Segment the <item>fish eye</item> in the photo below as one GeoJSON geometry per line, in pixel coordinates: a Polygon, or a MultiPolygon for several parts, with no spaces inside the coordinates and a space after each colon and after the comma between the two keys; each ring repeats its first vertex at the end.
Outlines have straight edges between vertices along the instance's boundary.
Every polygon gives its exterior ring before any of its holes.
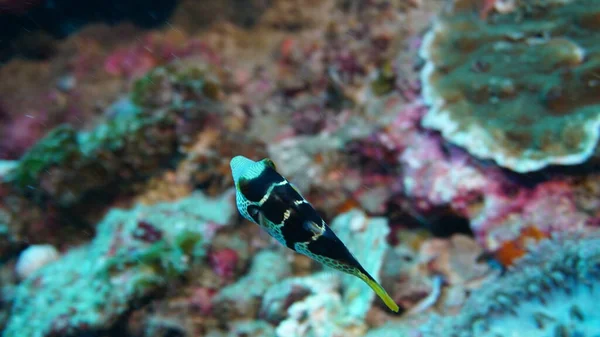
{"type": "Polygon", "coordinates": [[[276,166],[274,162],[270,159],[269,158],[265,158],[264,160],[265,164],[266,164],[275,170],[276,170],[276,166]]]}
{"type": "Polygon", "coordinates": [[[259,222],[259,215],[260,211],[259,207],[258,207],[254,205],[251,205],[247,207],[247,211],[251,218],[257,223],[259,222]]]}

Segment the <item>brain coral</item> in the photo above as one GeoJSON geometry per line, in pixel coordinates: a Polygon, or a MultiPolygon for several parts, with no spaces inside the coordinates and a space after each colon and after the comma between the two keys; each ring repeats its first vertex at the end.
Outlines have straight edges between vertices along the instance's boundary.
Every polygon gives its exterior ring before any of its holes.
{"type": "Polygon", "coordinates": [[[423,126],[440,131],[447,140],[465,148],[473,155],[483,159],[492,159],[502,166],[518,172],[536,171],[550,165],[574,165],[586,161],[593,153],[598,141],[600,124],[600,21],[600,0],[560,1],[511,1],[514,7],[487,16],[486,20],[481,19],[476,6],[484,1],[468,0],[455,0],[435,21],[430,31],[425,35],[420,53],[426,62],[421,74],[424,98],[431,107],[422,122],[423,126]]]}
{"type": "Polygon", "coordinates": [[[552,239],[543,241],[522,259],[504,276],[489,282],[473,293],[458,316],[441,319],[435,317],[423,328],[424,336],[457,336],[500,337],[504,336],[521,337],[565,336],[596,337],[600,336],[600,313],[597,308],[600,295],[600,231],[591,234],[575,233],[556,235],[552,239]]]}

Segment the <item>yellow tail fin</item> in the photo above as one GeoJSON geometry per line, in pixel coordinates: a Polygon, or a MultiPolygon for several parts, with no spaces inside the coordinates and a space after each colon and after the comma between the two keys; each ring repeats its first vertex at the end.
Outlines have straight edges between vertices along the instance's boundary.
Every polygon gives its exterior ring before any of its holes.
{"type": "Polygon", "coordinates": [[[399,307],[393,300],[381,285],[371,278],[364,274],[359,272],[358,276],[381,298],[388,308],[394,312],[399,312],[399,307]]]}

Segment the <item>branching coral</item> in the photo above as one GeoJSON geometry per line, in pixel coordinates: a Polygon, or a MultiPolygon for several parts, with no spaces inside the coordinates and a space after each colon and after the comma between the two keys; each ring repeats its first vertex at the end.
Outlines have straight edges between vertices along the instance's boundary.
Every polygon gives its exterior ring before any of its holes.
{"type": "Polygon", "coordinates": [[[427,62],[422,72],[423,95],[431,109],[422,121],[424,126],[440,131],[447,140],[463,147],[479,158],[495,160],[498,164],[518,172],[534,171],[550,165],[572,165],[584,162],[592,155],[600,136],[600,84],[598,76],[600,69],[600,49],[596,43],[600,36],[600,26],[597,19],[600,14],[600,4],[594,0],[555,2],[523,2],[508,13],[497,13],[488,17],[486,21],[480,20],[476,11],[477,3],[472,0],[455,0],[451,8],[440,16],[425,37],[421,49],[421,55],[427,62]]]}
{"type": "Polygon", "coordinates": [[[546,336],[598,336],[600,332],[600,316],[597,309],[597,299],[600,295],[600,232],[584,233],[556,234],[552,239],[543,241],[513,267],[505,276],[488,282],[472,294],[458,316],[441,319],[434,317],[423,329],[425,336],[525,336],[529,337],[546,336]]]}

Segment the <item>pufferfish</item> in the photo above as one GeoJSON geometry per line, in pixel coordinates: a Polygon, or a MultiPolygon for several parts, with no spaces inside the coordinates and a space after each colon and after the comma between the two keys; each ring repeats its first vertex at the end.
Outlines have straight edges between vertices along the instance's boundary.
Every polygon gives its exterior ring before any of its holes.
{"type": "Polygon", "coordinates": [[[393,312],[398,312],[398,306],[379,283],[365,270],[345,245],[329,227],[307,200],[303,198],[297,188],[276,171],[276,167],[272,160],[266,158],[260,161],[254,161],[242,156],[236,156],[229,162],[236,189],[236,202],[238,210],[244,218],[257,224],[280,243],[297,252],[305,255],[325,265],[346,273],[356,276],[366,283],[383,301],[393,312]]]}

